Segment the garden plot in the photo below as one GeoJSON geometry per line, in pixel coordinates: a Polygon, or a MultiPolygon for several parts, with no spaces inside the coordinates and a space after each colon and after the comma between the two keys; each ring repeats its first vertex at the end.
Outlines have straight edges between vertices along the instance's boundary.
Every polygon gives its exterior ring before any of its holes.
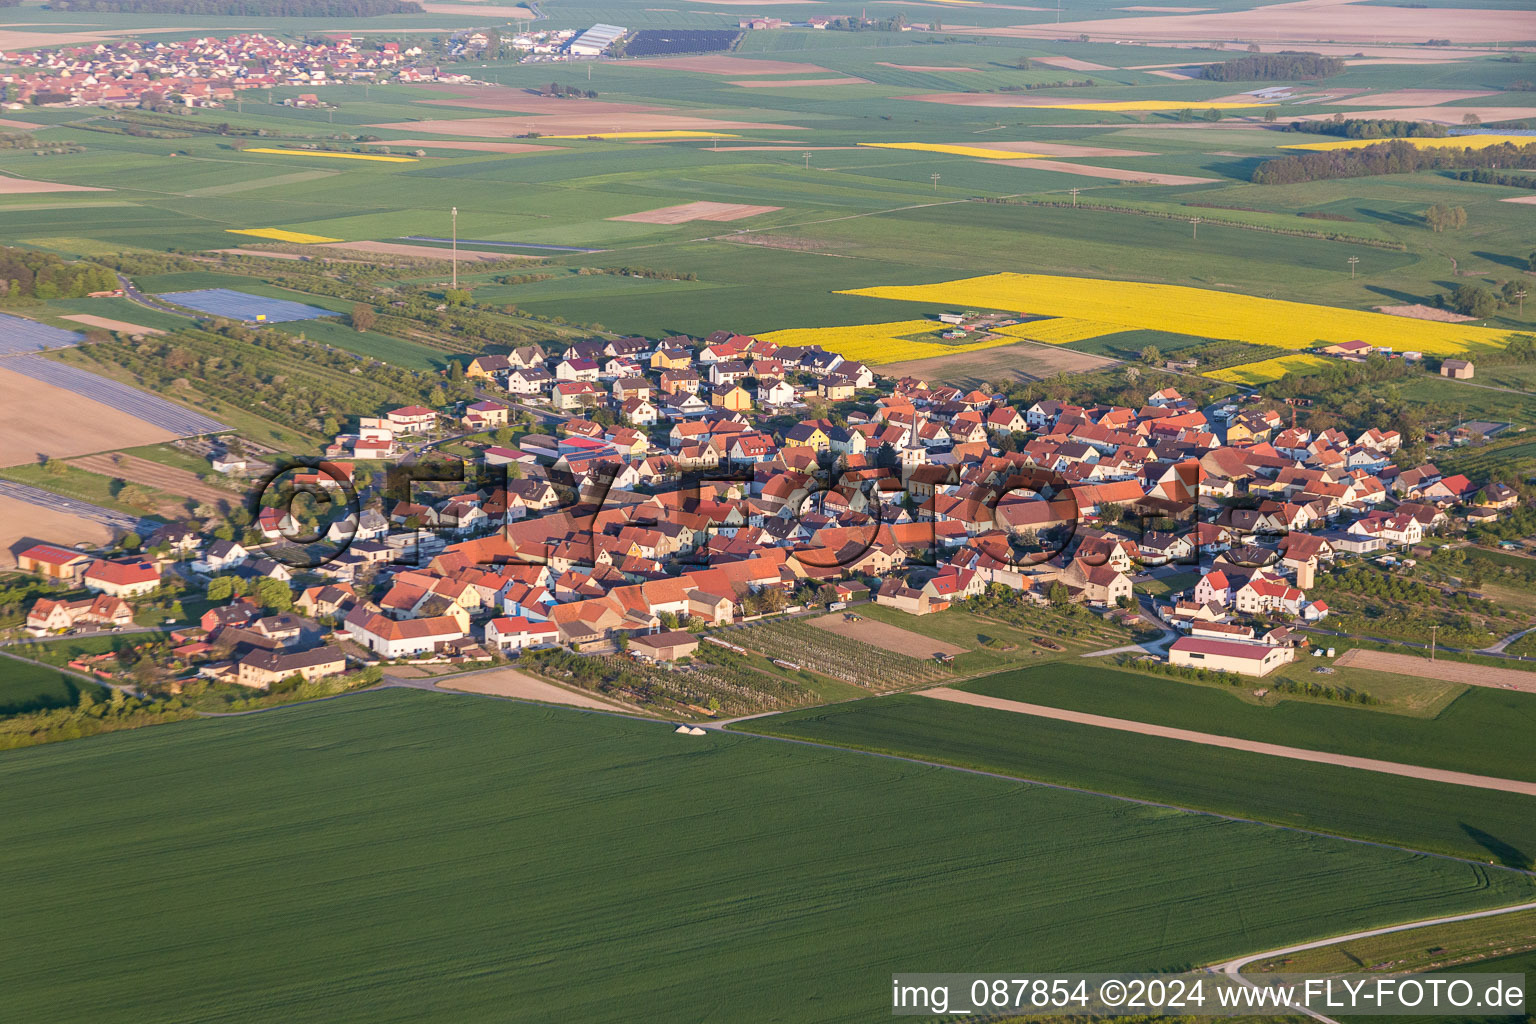
{"type": "Polygon", "coordinates": [[[811,625],[834,634],[899,654],[931,658],[937,655],[955,656],[966,652],[965,648],[874,620],[860,619],[854,622],[839,612],[810,620],[811,625]]]}

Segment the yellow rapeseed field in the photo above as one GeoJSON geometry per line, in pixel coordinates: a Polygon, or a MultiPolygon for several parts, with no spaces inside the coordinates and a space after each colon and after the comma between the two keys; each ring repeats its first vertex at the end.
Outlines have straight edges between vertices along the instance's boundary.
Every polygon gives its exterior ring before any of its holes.
{"type": "Polygon", "coordinates": [[[910,320],[898,322],[840,327],[785,329],[757,336],[783,346],[820,346],[827,351],[839,353],[848,359],[876,365],[955,354],[1014,344],[1016,340],[1011,337],[973,343],[933,343],[907,340],[904,336],[930,332],[936,336],[943,326],[929,320],[910,320]]]}
{"type": "Polygon", "coordinates": [[[1033,107],[1054,109],[1104,111],[1156,111],[1189,109],[1200,110],[1215,109],[1219,110],[1252,108],[1266,105],[1261,103],[1148,100],[1138,101],[1118,101],[1024,104],[1033,107]]]}
{"type": "Polygon", "coordinates": [[[1293,150],[1317,150],[1321,151],[1360,148],[1392,141],[1408,142],[1417,148],[1464,148],[1479,149],[1509,143],[1519,147],[1536,143],[1536,136],[1526,136],[1491,134],[1470,135],[1433,138],[1377,139],[1350,139],[1287,145],[1278,148],[1293,150]]]}
{"type": "Polygon", "coordinates": [[[995,160],[1015,160],[1040,158],[1041,154],[1024,153],[984,149],[972,146],[924,143],[858,143],[860,147],[933,152],[995,160]]]}
{"type": "Polygon", "coordinates": [[[1302,350],[1318,344],[1360,339],[1375,345],[1436,355],[1457,355],[1476,345],[1504,347],[1510,332],[1468,324],[1419,320],[1376,313],[1173,285],[1058,276],[1003,273],[928,285],[878,287],[850,290],[847,294],[920,302],[960,309],[975,308],[1096,321],[1108,326],[1106,331],[1144,329],[1302,350]]]}
{"type": "Polygon", "coordinates": [[[319,235],[296,232],[273,228],[255,228],[251,229],[226,229],[226,233],[231,233],[288,242],[302,244],[313,244],[339,242],[343,239],[319,235]]]}
{"type": "Polygon", "coordinates": [[[1296,353],[1208,372],[1204,376],[1230,383],[1257,385],[1280,379],[1293,370],[1324,366],[1336,362],[1325,357],[1306,353],[1296,353]]]}
{"type": "Polygon", "coordinates": [[[998,328],[998,333],[1020,338],[1052,344],[1065,344],[1125,330],[1117,325],[1070,317],[1058,317],[998,328]]]}
{"type": "Polygon", "coordinates": [[[683,130],[659,130],[655,131],[636,131],[594,132],[578,134],[550,135],[541,137],[553,139],[651,139],[674,138],[706,138],[735,139],[741,136],[723,133],[683,130]]]}
{"type": "Polygon", "coordinates": [[[344,159],[365,161],[398,163],[403,162],[417,162],[416,158],[375,154],[351,153],[311,150],[279,148],[246,148],[242,152],[249,153],[302,156],[344,159]]]}

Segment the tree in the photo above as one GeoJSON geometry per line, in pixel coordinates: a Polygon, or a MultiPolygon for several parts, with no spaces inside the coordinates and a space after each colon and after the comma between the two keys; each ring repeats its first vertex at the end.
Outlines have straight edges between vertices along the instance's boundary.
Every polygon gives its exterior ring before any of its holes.
{"type": "Polygon", "coordinates": [[[1026,56],[1020,56],[1016,62],[1016,67],[1020,70],[1029,70],[1031,66],[1031,60],[1026,56]]]}
{"type": "Polygon", "coordinates": [[[434,386],[428,396],[428,404],[434,408],[446,405],[447,399],[442,386],[434,386]]]}
{"type": "Polygon", "coordinates": [[[1142,362],[1151,365],[1156,365],[1162,361],[1162,355],[1157,346],[1149,345],[1142,349],[1139,356],[1142,362]]]}
{"type": "Polygon", "coordinates": [[[138,549],[142,543],[141,537],[136,532],[130,531],[123,535],[119,542],[120,548],[125,551],[133,551],[138,549]]]}
{"type": "Polygon", "coordinates": [[[448,380],[455,382],[464,380],[464,366],[461,360],[455,359],[449,361],[447,369],[448,380]]]}
{"type": "Polygon", "coordinates": [[[1266,108],[1263,115],[1263,120],[1268,123],[1274,123],[1277,119],[1277,111],[1273,108],[1266,108]]]}
{"type": "Polygon", "coordinates": [[[1070,594],[1066,586],[1059,581],[1051,583],[1048,593],[1048,598],[1052,607],[1060,609],[1067,605],[1070,600],[1070,594]]]}
{"type": "Polygon", "coordinates": [[[1207,122],[1215,122],[1221,120],[1222,114],[1220,110],[1214,106],[1206,110],[1202,116],[1207,122]]]}
{"type": "Polygon", "coordinates": [[[229,600],[234,594],[233,579],[230,577],[222,576],[215,578],[209,582],[206,594],[208,600],[212,602],[229,600]]]}
{"type": "Polygon", "coordinates": [[[1180,122],[1189,122],[1194,120],[1195,116],[1193,109],[1189,108],[1183,108],[1178,111],[1175,118],[1180,122]]]}
{"type": "Polygon", "coordinates": [[[1099,511],[1101,519],[1105,522],[1111,525],[1119,523],[1124,517],[1124,510],[1120,505],[1113,503],[1107,503],[1100,506],[1099,511]]]}
{"type": "Polygon", "coordinates": [[[1457,312],[1476,318],[1483,318],[1494,315],[1499,307],[1498,299],[1492,292],[1478,285],[1465,284],[1458,287],[1452,295],[1451,302],[1457,312]]]}
{"type": "Polygon", "coordinates": [[[350,314],[350,323],[357,331],[362,332],[369,330],[374,324],[377,317],[374,310],[369,304],[358,302],[352,308],[350,314]]]}
{"type": "Polygon", "coordinates": [[[258,602],[264,607],[278,613],[289,611],[292,607],[292,597],[291,590],[285,582],[276,579],[266,578],[257,582],[255,595],[258,602]]]}
{"type": "Polygon", "coordinates": [[[1425,212],[1424,217],[1427,226],[1437,233],[1450,229],[1457,229],[1466,226],[1466,212],[1462,206],[1452,207],[1442,203],[1436,203],[1425,212]]]}
{"type": "Polygon", "coordinates": [[[470,300],[471,296],[469,291],[465,289],[457,289],[451,288],[444,291],[443,296],[445,303],[451,306],[461,306],[467,304],[470,300]]]}
{"type": "Polygon", "coordinates": [[[630,642],[630,637],[626,634],[620,634],[616,640],[616,644],[617,648],[620,653],[625,653],[629,650],[630,642]]]}
{"type": "Polygon", "coordinates": [[[1482,125],[1480,117],[1472,112],[1467,112],[1462,119],[1462,124],[1467,126],[1474,127],[1482,125]]]}

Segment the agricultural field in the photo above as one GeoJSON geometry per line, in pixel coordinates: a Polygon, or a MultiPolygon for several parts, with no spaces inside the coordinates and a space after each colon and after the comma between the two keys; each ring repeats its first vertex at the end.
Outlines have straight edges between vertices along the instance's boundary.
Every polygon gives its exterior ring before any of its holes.
{"type": "MultiPolygon", "coordinates": [[[[811,623],[796,619],[782,619],[749,625],[725,633],[722,638],[772,659],[786,661],[824,676],[876,692],[907,687],[950,677],[954,670],[933,660],[898,653],[820,628],[811,623]]],[[[857,614],[864,614],[862,604],[857,614]]]]}
{"type": "Polygon", "coordinates": [[[217,1011],[254,1021],[290,1020],[294,1006],[338,1022],[376,1020],[407,1004],[469,1020],[493,1016],[512,1003],[531,1016],[598,1020],[670,1018],[707,987],[714,1012],[736,1020],[864,1020],[886,1009],[881,977],[905,964],[1007,960],[1049,969],[1170,969],[1334,933],[1530,899],[1531,881],[1506,871],[1276,829],[739,735],[674,736],[666,725],[461,696],[388,690],[234,719],[207,720],[9,753],[0,758],[0,811],[10,823],[11,921],[33,939],[0,967],[10,1007],[30,1021],[168,1022],[217,1011]],[[108,862],[127,848],[176,870],[148,874],[128,887],[113,873],[81,873],[79,863],[108,862]],[[910,834],[914,819],[938,834],[969,837],[939,861],[910,834]],[[1201,909],[1214,877],[1245,913],[1215,916],[1201,909]],[[193,982],[166,987],[160,967],[169,955],[193,982]],[[72,965],[83,956],[96,966],[83,977],[72,965]],[[496,795],[517,792],[515,813],[496,795]]]}
{"type": "Polygon", "coordinates": [[[89,683],[75,676],[53,669],[26,663],[9,657],[0,657],[0,716],[53,707],[67,707],[75,704],[82,689],[89,690],[95,699],[99,699],[106,689],[89,683]]]}
{"type": "Polygon", "coordinates": [[[812,708],[735,724],[737,730],[944,763],[1105,794],[1109,794],[1513,866],[1530,867],[1536,844],[1536,798],[1238,751],[959,704],[908,694],[899,694],[824,708],[812,708]]]}
{"type": "MultiPolygon", "coordinates": [[[[1536,720],[1536,695],[1479,687],[1466,687],[1445,706],[1427,709],[1427,717],[1339,702],[1296,700],[1274,690],[1275,676],[1265,680],[1272,692],[1263,704],[1250,703],[1219,687],[1194,685],[1180,679],[1112,669],[1076,662],[1001,674],[958,684],[960,689],[1006,699],[1232,737],[1505,778],[1536,780],[1536,765],[1531,765],[1525,737],[1536,720]]],[[[1312,678],[1337,687],[1351,674],[1339,670],[1332,678],[1312,678]]],[[[1252,679],[1239,682],[1235,689],[1253,690],[1252,679]]]]}
{"type": "MultiPolygon", "coordinates": [[[[1151,329],[1293,349],[1309,348],[1321,342],[1360,340],[1397,349],[1411,348],[1433,355],[1463,355],[1482,347],[1500,348],[1507,343],[1509,332],[1477,326],[1408,319],[1371,312],[1334,308],[1180,286],[1022,274],[1000,274],[924,286],[873,287],[854,291],[862,296],[944,304],[951,308],[977,308],[1102,321],[1105,332],[1151,329]]],[[[1077,323],[1068,334],[1079,335],[1077,323]]]]}

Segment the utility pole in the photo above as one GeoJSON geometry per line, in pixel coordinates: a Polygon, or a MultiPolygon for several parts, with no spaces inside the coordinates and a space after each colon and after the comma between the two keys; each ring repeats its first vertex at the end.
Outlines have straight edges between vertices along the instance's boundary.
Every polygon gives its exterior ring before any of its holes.
{"type": "Polygon", "coordinates": [[[457,209],[456,206],[451,208],[451,223],[452,227],[451,236],[451,246],[452,250],[451,261],[451,266],[452,288],[457,291],[457,257],[456,234],[456,225],[457,209]]]}
{"type": "Polygon", "coordinates": [[[1431,649],[1430,660],[1435,661],[1436,643],[1436,633],[1438,629],[1438,625],[1430,625],[1431,635],[1431,649]]]}
{"type": "Polygon", "coordinates": [[[1519,306],[1519,314],[1523,319],[1523,302],[1527,294],[1526,289],[1519,289],[1514,293],[1514,297],[1517,299],[1519,306]]]}
{"type": "Polygon", "coordinates": [[[933,186],[934,191],[936,192],[938,183],[941,177],[938,172],[933,172],[930,176],[933,186]]]}
{"type": "Polygon", "coordinates": [[[1351,272],[1351,279],[1355,279],[1356,266],[1359,261],[1359,257],[1355,256],[1349,256],[1347,262],[1349,263],[1351,272]]]}
{"type": "Polygon", "coordinates": [[[811,158],[811,152],[807,151],[802,153],[804,161],[805,168],[808,172],[809,166],[809,161],[811,158]]]}
{"type": "Polygon", "coordinates": [[[1202,219],[1198,215],[1189,219],[1192,226],[1192,238],[1197,239],[1198,237],[1198,225],[1202,219]]]}
{"type": "Polygon", "coordinates": [[[1079,193],[1082,189],[1075,187],[1069,190],[1071,194],[1073,207],[1077,207],[1077,201],[1079,193]]]}

